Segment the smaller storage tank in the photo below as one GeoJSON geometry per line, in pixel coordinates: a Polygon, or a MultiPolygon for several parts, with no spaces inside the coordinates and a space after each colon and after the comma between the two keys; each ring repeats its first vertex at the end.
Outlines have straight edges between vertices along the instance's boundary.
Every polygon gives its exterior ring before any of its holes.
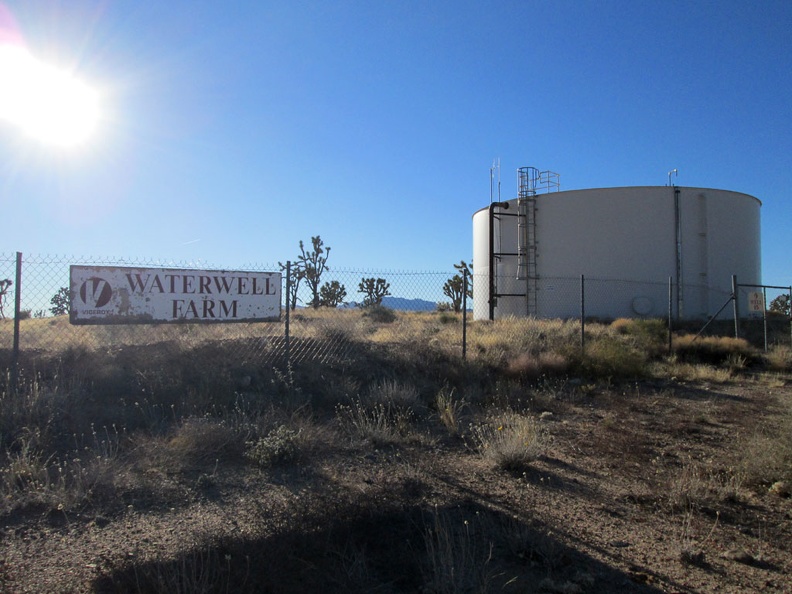
{"type": "MultiPolygon", "coordinates": [[[[555,174],[522,167],[518,174],[518,197],[482,208],[473,215],[474,319],[532,316],[548,318],[568,318],[580,316],[581,275],[585,276],[586,315],[604,318],[631,317],[666,317],[669,304],[669,278],[673,280],[671,303],[676,318],[703,319],[715,316],[731,295],[732,274],[742,284],[761,284],[760,239],[760,201],[753,196],[727,190],[672,186],[619,187],[538,193],[540,189],[555,189],[543,176],[555,174]]],[[[720,316],[729,317],[732,311],[727,308],[720,316]]]]}

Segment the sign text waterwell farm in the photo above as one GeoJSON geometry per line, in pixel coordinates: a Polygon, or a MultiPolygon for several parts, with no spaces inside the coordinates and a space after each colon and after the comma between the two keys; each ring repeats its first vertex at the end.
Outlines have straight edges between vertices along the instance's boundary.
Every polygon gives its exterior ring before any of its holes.
{"type": "Polygon", "coordinates": [[[246,322],[279,320],[281,311],[281,274],[273,272],[243,272],[239,271],[91,266],[70,266],[70,321],[74,324],[113,324],[179,322],[246,322]]]}

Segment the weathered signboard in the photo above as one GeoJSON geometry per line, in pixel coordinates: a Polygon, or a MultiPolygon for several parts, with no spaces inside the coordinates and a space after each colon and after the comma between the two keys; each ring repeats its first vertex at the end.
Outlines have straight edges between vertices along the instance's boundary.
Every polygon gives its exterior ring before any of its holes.
{"type": "Polygon", "coordinates": [[[748,310],[751,312],[764,312],[765,310],[764,298],[763,293],[758,291],[748,293],[748,310]]]}
{"type": "Polygon", "coordinates": [[[281,307],[281,274],[273,272],[255,272],[154,268],[87,266],[70,266],[70,323],[75,324],[116,324],[178,322],[201,323],[275,321],[280,319],[281,307]]]}

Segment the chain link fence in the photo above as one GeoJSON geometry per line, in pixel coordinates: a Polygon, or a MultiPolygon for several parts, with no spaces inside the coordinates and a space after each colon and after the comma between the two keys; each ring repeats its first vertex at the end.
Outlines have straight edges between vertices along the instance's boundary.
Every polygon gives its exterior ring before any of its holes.
{"type": "Polygon", "coordinates": [[[748,312],[746,316],[735,317],[735,333],[767,351],[772,344],[783,343],[792,344],[792,311],[790,307],[792,303],[792,287],[745,284],[739,284],[739,279],[735,278],[735,288],[734,292],[736,307],[742,309],[744,304],[748,312]]]}
{"type": "MultiPolygon", "coordinates": [[[[564,323],[570,336],[577,332],[582,349],[586,321],[612,321],[615,311],[627,316],[675,320],[680,303],[686,314],[700,308],[710,311],[724,303],[724,318],[706,328],[710,334],[732,334],[728,307],[733,294],[686,286],[684,296],[667,280],[655,283],[593,278],[542,278],[537,281],[535,302],[528,302],[525,295],[508,295],[509,278],[496,279],[500,320],[488,323],[489,304],[484,300],[484,311],[480,311],[482,300],[464,299],[462,285],[457,282],[453,302],[447,293],[450,280],[463,275],[459,270],[440,272],[411,272],[326,269],[320,280],[327,292],[314,292],[305,280],[296,285],[288,283],[284,265],[246,264],[232,269],[253,272],[283,272],[283,307],[279,321],[223,324],[177,323],[110,325],[71,325],[68,314],[70,265],[230,270],[205,263],[32,255],[0,254],[0,353],[5,352],[10,362],[1,367],[11,367],[11,352],[31,358],[56,355],[72,348],[113,352],[157,345],[161,348],[198,353],[203,346],[222,347],[224,355],[241,368],[248,364],[286,367],[288,363],[342,363],[350,358],[358,344],[407,347],[426,346],[456,356],[482,357],[493,343],[489,334],[498,333],[506,340],[526,341],[528,336],[541,337],[540,325],[551,318],[564,323]],[[317,300],[332,306],[311,307],[317,300]],[[534,312],[520,323],[528,307],[534,312]]],[[[774,323],[786,331],[784,342],[791,340],[788,307],[790,292],[784,288],[739,287],[737,300],[746,300],[763,290],[762,306],[743,321],[743,329],[758,347],[762,344],[762,334],[756,335],[752,325],[774,323]],[[788,313],[771,309],[785,302],[788,313]]],[[[468,276],[473,290],[487,290],[488,279],[479,274],[468,276]]],[[[703,323],[674,323],[674,330],[698,332],[703,323]]],[[[207,358],[218,351],[207,350],[207,358]]]]}
{"type": "MultiPolygon", "coordinates": [[[[444,285],[456,272],[412,272],[327,269],[321,276],[321,283],[331,292],[322,294],[322,303],[335,302],[333,307],[311,307],[315,297],[305,281],[290,290],[284,270],[282,296],[289,294],[288,307],[284,300],[280,321],[271,322],[245,322],[222,324],[172,323],[93,325],[71,325],[68,317],[70,265],[148,268],[176,268],[188,270],[230,270],[206,263],[30,255],[21,257],[20,275],[17,279],[17,255],[0,253],[0,280],[7,281],[1,298],[0,349],[11,350],[17,325],[19,352],[42,355],[58,353],[70,348],[113,350],[155,344],[194,348],[208,343],[224,345],[242,366],[248,361],[261,365],[306,362],[328,363],[345,359],[356,342],[363,340],[384,344],[438,341],[439,329],[426,329],[428,317],[435,317],[439,326],[456,326],[455,337],[443,332],[451,350],[462,353],[462,334],[454,314],[439,312],[437,308],[454,310],[443,290],[444,285]],[[20,295],[19,313],[16,320],[14,299],[18,291],[20,295]],[[368,300],[382,307],[357,307],[368,300]]],[[[252,263],[233,268],[250,272],[281,272],[281,265],[252,263]]]]}

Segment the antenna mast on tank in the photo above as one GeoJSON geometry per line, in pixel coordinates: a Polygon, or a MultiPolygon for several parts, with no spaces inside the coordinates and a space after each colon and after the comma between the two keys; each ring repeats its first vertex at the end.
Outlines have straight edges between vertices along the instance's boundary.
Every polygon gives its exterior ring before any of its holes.
{"type": "Polygon", "coordinates": [[[490,169],[490,202],[492,203],[494,200],[494,189],[496,177],[497,177],[497,201],[500,202],[501,200],[501,185],[500,162],[500,158],[496,158],[498,159],[493,159],[493,163],[490,169]]]}

